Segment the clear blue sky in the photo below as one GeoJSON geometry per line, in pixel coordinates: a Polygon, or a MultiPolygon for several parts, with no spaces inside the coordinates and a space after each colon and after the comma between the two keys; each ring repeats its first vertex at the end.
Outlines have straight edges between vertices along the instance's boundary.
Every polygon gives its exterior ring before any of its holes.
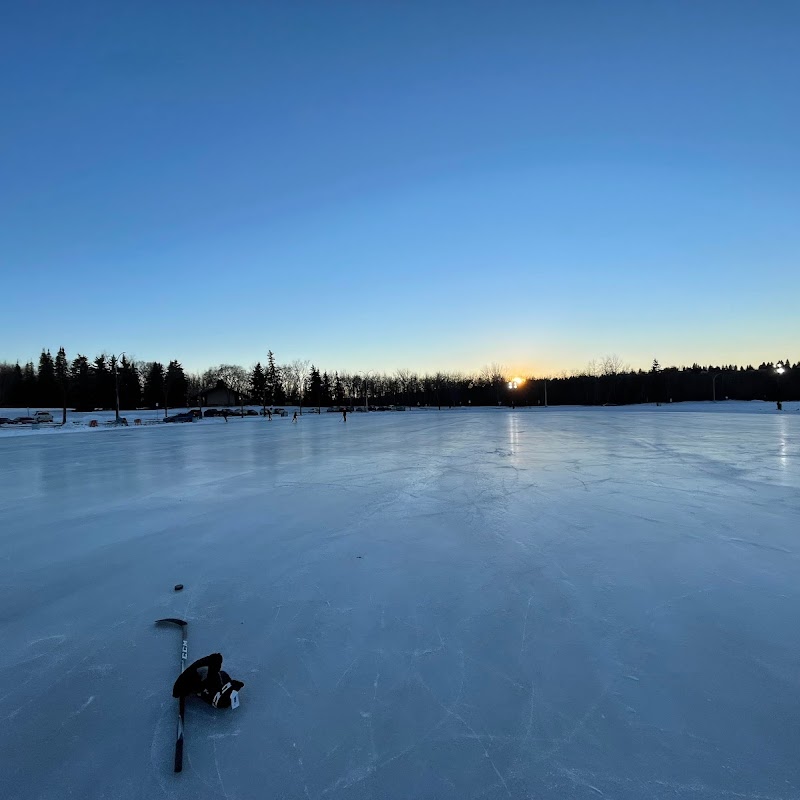
{"type": "Polygon", "coordinates": [[[280,361],[306,357],[328,369],[476,369],[490,361],[535,374],[571,369],[612,351],[631,365],[740,362],[800,355],[797,299],[800,288],[800,2],[784,2],[509,2],[253,2],[61,2],[5,3],[0,28],[0,360],[36,359],[42,347],[66,346],[69,355],[126,351],[139,359],[180,359],[189,370],[227,361],[249,366],[272,349],[280,361]]]}

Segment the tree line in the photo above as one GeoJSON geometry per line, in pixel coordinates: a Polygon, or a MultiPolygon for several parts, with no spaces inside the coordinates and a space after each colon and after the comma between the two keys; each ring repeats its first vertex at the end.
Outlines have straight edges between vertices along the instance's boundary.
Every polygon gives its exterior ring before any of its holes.
{"type": "Polygon", "coordinates": [[[50,350],[43,350],[37,365],[0,363],[0,407],[72,408],[77,411],[117,408],[117,398],[121,409],[185,407],[207,405],[206,394],[216,386],[226,386],[235,397],[236,404],[321,406],[340,405],[412,405],[441,407],[495,405],[608,405],[717,399],[800,400],[800,363],[787,360],[763,362],[758,366],[698,365],[662,368],[656,359],[649,370],[632,370],[616,356],[608,356],[573,373],[545,378],[531,376],[512,382],[502,365],[490,364],[474,375],[454,372],[419,373],[402,369],[390,373],[322,371],[306,359],[278,365],[271,350],[263,365],[258,361],[251,369],[224,363],[200,373],[186,373],[178,359],[166,363],[138,361],[103,353],[91,360],[82,353],[70,360],[62,346],[53,357],[50,350]]]}

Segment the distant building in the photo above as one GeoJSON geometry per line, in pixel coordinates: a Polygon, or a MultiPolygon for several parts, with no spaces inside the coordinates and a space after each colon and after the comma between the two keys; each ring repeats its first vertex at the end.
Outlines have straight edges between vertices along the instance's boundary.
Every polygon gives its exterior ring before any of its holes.
{"type": "Polygon", "coordinates": [[[247,395],[237,392],[226,385],[223,380],[218,380],[214,387],[205,389],[202,393],[207,407],[220,406],[233,406],[250,404],[251,398],[247,395]]]}

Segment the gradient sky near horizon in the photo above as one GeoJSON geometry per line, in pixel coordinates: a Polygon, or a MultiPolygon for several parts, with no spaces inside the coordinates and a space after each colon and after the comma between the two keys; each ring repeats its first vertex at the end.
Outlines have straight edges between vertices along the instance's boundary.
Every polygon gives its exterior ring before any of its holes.
{"type": "Polygon", "coordinates": [[[272,348],[279,362],[305,357],[325,369],[477,369],[492,361],[531,375],[571,370],[611,352],[630,364],[751,363],[787,357],[800,361],[797,299],[800,288],[800,2],[551,2],[519,1],[327,2],[102,2],[5,3],[0,26],[0,360],[36,360],[42,348],[66,347],[68,355],[124,352],[144,360],[178,359],[191,371],[222,362],[250,365],[272,348]]]}

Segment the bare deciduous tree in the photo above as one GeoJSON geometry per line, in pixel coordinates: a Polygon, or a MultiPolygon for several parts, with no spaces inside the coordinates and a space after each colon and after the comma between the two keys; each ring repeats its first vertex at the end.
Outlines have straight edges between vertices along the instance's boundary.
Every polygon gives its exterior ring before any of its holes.
{"type": "Polygon", "coordinates": [[[480,380],[486,386],[494,389],[498,405],[500,402],[500,394],[502,389],[506,382],[506,369],[504,365],[497,363],[492,363],[483,367],[480,374],[480,380]]]}
{"type": "Polygon", "coordinates": [[[624,364],[619,356],[614,354],[604,356],[601,363],[602,375],[617,375],[629,371],[629,366],[624,364]]]}
{"type": "Polygon", "coordinates": [[[306,359],[301,360],[299,359],[292,362],[297,372],[300,391],[300,413],[302,413],[303,402],[306,395],[310,373],[310,361],[306,359]]]}
{"type": "Polygon", "coordinates": [[[583,374],[590,377],[599,377],[601,373],[601,369],[598,364],[596,359],[591,359],[587,364],[583,374]]]}
{"type": "Polygon", "coordinates": [[[395,373],[399,392],[403,403],[408,404],[409,400],[408,393],[411,387],[412,375],[411,371],[407,369],[397,369],[395,373]]]}
{"type": "Polygon", "coordinates": [[[310,360],[295,359],[290,364],[283,368],[288,383],[291,383],[292,391],[286,393],[292,396],[298,396],[300,411],[302,414],[303,401],[309,372],[310,360]]]}
{"type": "Polygon", "coordinates": [[[204,374],[204,378],[208,377],[212,385],[218,381],[222,381],[226,387],[235,393],[238,397],[241,411],[243,412],[244,399],[249,387],[249,376],[246,370],[238,365],[222,364],[209,370],[204,374]]]}

